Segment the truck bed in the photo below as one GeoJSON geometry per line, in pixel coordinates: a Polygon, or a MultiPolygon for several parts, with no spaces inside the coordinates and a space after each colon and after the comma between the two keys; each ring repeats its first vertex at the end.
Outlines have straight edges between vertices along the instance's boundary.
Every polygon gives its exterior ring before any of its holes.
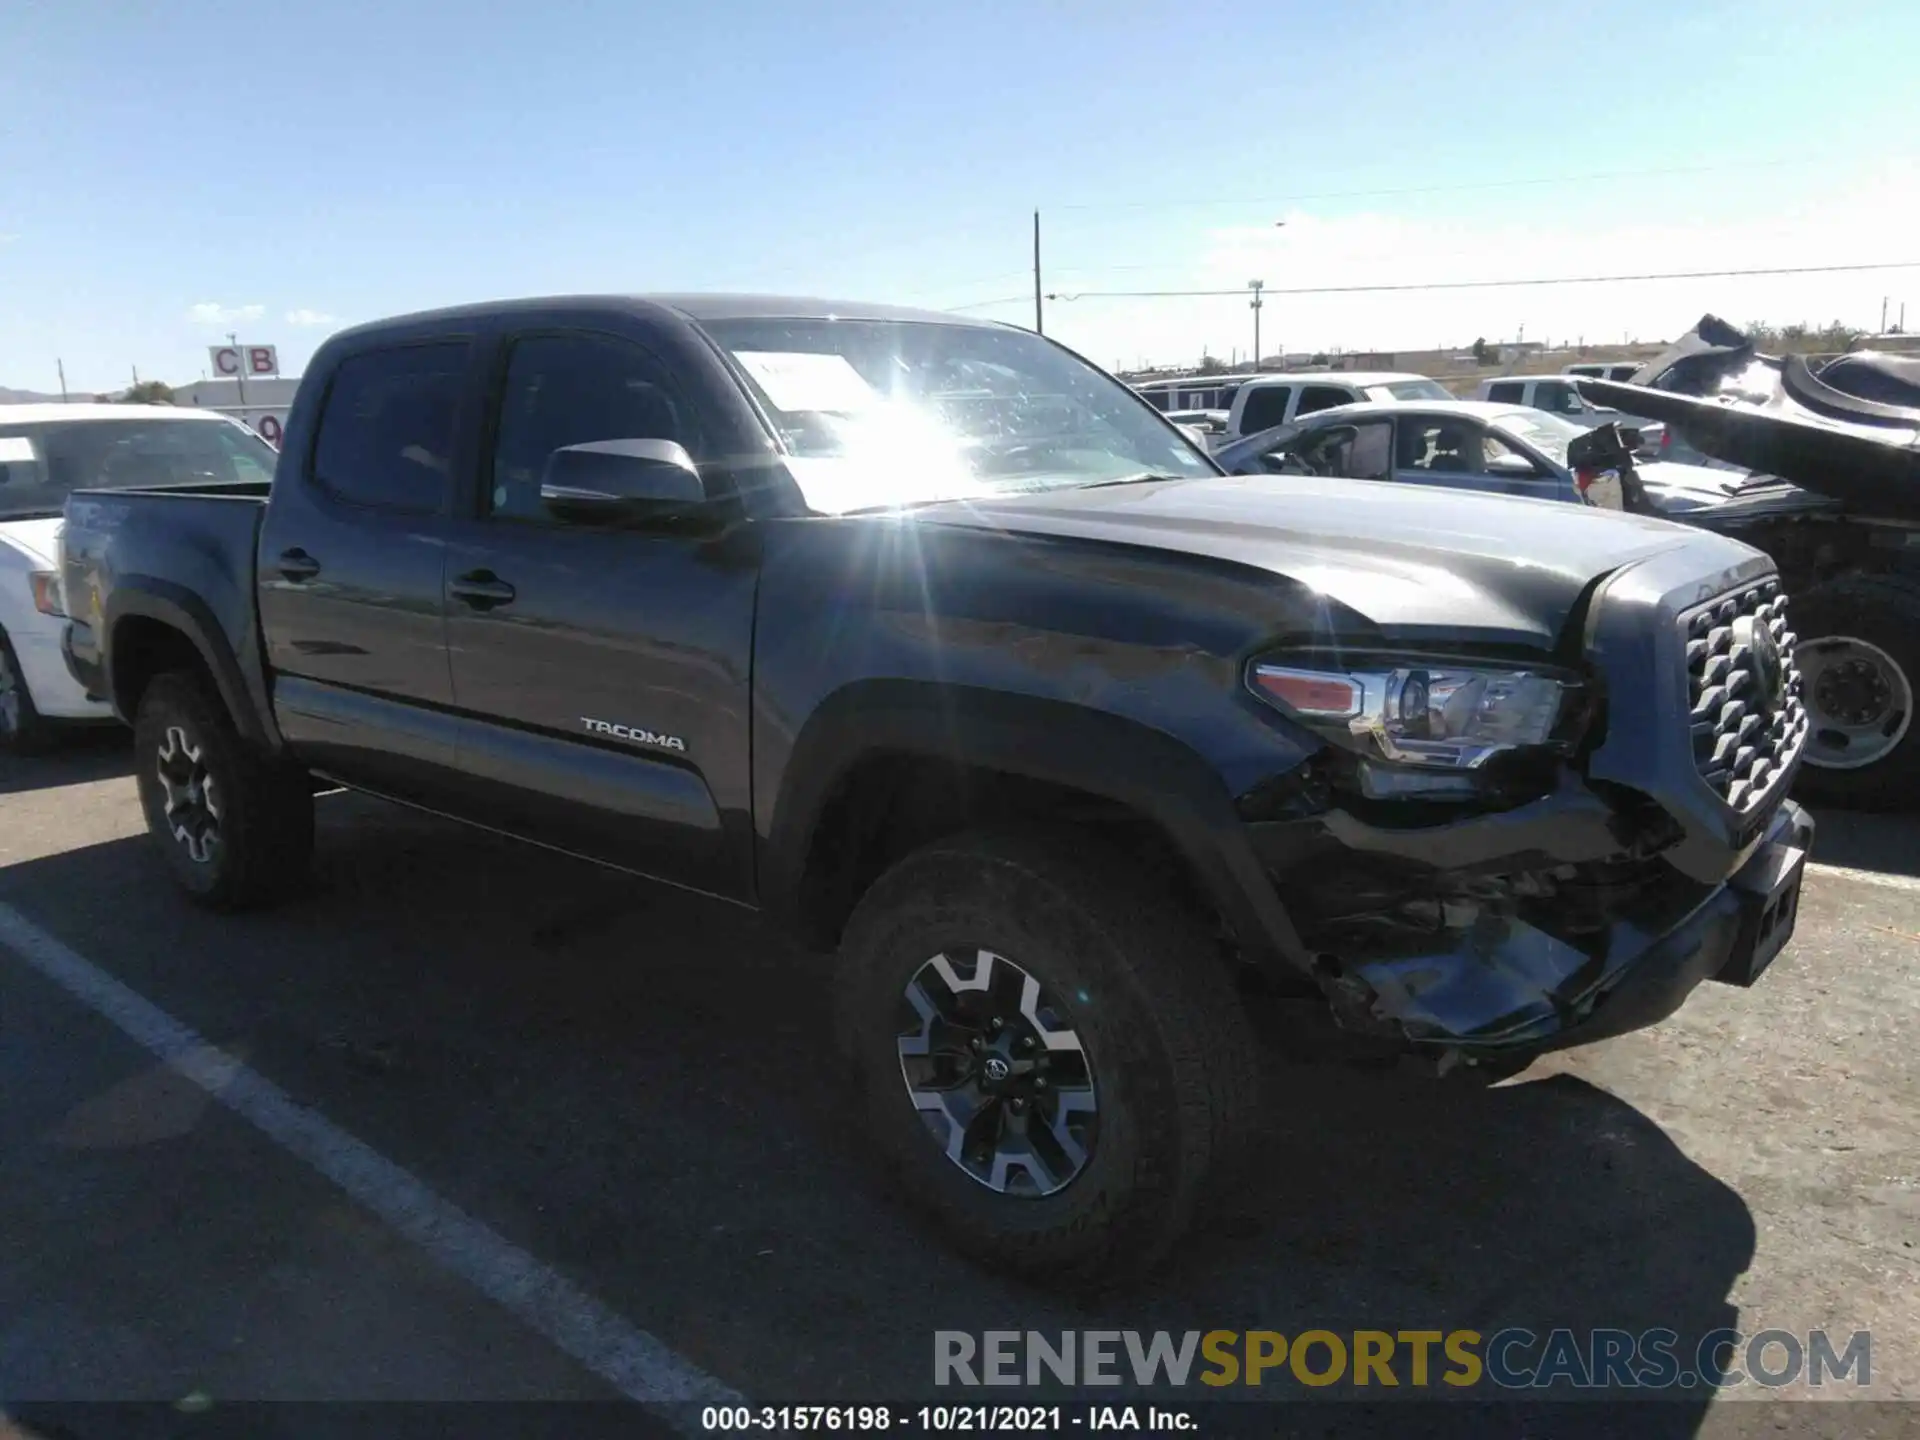
{"type": "MultiPolygon", "coordinates": [[[[107,671],[112,661],[102,644],[114,621],[124,615],[143,615],[175,625],[187,610],[196,626],[186,633],[218,632],[242,666],[259,667],[254,588],[257,538],[270,486],[268,482],[209,482],[195,485],[76,490],[67,497],[62,541],[62,583],[70,624],[67,643],[76,676],[95,694],[111,694],[107,671]]],[[[218,675],[224,687],[238,677],[218,675]]]]}

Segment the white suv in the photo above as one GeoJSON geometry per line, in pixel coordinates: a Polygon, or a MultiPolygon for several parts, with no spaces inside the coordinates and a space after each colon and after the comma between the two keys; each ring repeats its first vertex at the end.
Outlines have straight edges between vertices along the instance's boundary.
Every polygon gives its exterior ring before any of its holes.
{"type": "Polygon", "coordinates": [[[1428,377],[1402,372],[1327,372],[1256,374],[1245,379],[1234,394],[1224,431],[1214,444],[1220,445],[1329,408],[1358,402],[1396,400],[1449,401],[1455,398],[1446,388],[1428,377]]]}
{"type": "Polygon", "coordinates": [[[207,411],[137,405],[0,405],[0,750],[27,753],[51,738],[52,722],[112,719],[110,706],[87,695],[68,673],[60,651],[66,619],[58,572],[58,541],[66,495],[75,488],[271,480],[278,453],[241,423],[207,411]]]}

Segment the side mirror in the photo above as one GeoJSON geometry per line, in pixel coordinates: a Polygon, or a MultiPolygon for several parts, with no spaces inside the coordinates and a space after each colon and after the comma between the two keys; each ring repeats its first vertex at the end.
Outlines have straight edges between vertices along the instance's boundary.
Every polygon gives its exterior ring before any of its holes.
{"type": "Polygon", "coordinates": [[[1485,467],[1487,474],[1507,478],[1538,478],[1540,472],[1532,461],[1523,455],[1508,452],[1493,456],[1486,461],[1485,467]]]}
{"type": "Polygon", "coordinates": [[[707,496],[696,464],[682,445],[664,439],[624,439],[586,443],[557,449],[549,456],[541,478],[540,495],[544,507],[557,518],[583,524],[606,523],[701,504],[707,496]]]}

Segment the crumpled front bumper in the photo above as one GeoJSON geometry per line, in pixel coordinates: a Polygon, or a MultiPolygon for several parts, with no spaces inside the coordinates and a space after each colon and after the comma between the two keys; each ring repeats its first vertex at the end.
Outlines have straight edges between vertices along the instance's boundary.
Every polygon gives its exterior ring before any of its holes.
{"type": "MultiPolygon", "coordinates": [[[[1749,985],[1778,952],[1793,924],[1801,869],[1812,842],[1815,822],[1798,804],[1782,802],[1741,867],[1724,883],[1700,883],[1674,873],[1645,895],[1623,903],[1602,930],[1559,936],[1521,917],[1525,907],[1479,906],[1464,926],[1442,932],[1433,950],[1384,958],[1340,957],[1319,977],[1338,1018],[1349,1030],[1402,1042],[1443,1065],[1531,1056],[1644,1028],[1672,1015],[1703,980],[1749,985]]],[[[1491,826],[1470,825],[1449,844],[1445,831],[1377,831],[1339,815],[1328,828],[1349,853],[1387,853],[1393,860],[1437,860],[1464,870],[1501,868],[1516,859],[1572,858],[1607,848],[1606,806],[1576,791],[1491,826]]]]}

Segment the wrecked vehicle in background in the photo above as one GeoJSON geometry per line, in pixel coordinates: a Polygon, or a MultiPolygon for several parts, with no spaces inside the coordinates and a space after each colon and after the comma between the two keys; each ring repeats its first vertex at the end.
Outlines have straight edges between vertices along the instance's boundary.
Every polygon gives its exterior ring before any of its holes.
{"type": "Polygon", "coordinates": [[[1803,356],[1762,356],[1741,332],[1711,314],[1664,354],[1638,371],[1632,384],[1582,378],[1580,389],[1598,402],[1663,421],[1689,448],[1752,473],[1731,483],[1735,494],[1770,496],[1761,513],[1709,506],[1677,518],[1739,538],[1772,555],[1793,598],[1796,651],[1811,728],[1799,793],[1807,798],[1861,808],[1908,808],[1920,802],[1920,729],[1913,724],[1920,673],[1920,357],[1866,352],[1839,355],[1816,370],[1803,356]]]}

